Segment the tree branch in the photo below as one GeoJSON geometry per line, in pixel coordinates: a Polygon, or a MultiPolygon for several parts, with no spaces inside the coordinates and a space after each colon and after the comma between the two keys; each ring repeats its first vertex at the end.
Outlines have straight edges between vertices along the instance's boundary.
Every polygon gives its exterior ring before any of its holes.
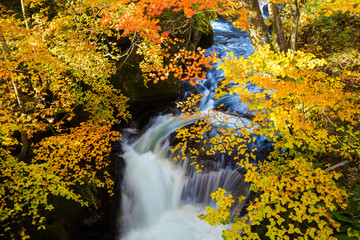
{"type": "Polygon", "coordinates": [[[339,163],[325,169],[325,171],[329,172],[335,169],[343,166],[349,163],[351,161],[347,160],[344,160],[346,161],[343,161],[339,163]]]}

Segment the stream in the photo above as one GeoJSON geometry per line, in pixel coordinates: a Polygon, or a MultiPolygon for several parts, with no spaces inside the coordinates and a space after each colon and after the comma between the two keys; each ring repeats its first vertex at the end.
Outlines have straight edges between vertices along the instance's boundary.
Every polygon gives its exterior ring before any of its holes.
{"type": "MultiPolygon", "coordinates": [[[[215,202],[211,200],[210,194],[218,189],[218,187],[224,188],[229,192],[240,192],[246,196],[250,193],[239,171],[229,168],[220,168],[202,173],[197,173],[185,162],[177,163],[172,160],[174,156],[170,151],[169,136],[179,127],[189,122],[176,121],[166,115],[160,114],[151,120],[145,132],[139,137],[134,134],[128,134],[128,141],[123,144],[123,157],[126,163],[126,167],[122,190],[122,200],[121,213],[119,213],[119,220],[124,231],[117,239],[122,240],[220,240],[222,232],[227,226],[211,226],[204,221],[200,220],[197,216],[205,212],[205,206],[215,207],[215,202]]],[[[215,33],[215,43],[207,52],[217,51],[218,57],[224,57],[230,51],[237,56],[249,56],[254,52],[247,33],[234,28],[231,23],[219,20],[211,23],[215,33]]],[[[208,73],[207,78],[190,91],[185,91],[188,87],[183,88],[181,96],[185,98],[191,93],[199,93],[204,94],[203,100],[200,104],[200,111],[211,110],[222,103],[230,111],[242,112],[247,107],[240,103],[236,96],[227,96],[216,101],[213,97],[217,82],[223,77],[222,71],[216,69],[216,64],[208,73]]],[[[243,121],[250,121],[244,118],[243,121]]]]}

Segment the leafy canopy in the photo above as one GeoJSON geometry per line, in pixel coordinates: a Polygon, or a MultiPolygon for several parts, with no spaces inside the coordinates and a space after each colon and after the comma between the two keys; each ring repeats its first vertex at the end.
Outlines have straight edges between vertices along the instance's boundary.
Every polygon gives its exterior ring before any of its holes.
{"type": "MultiPolygon", "coordinates": [[[[313,238],[333,239],[333,235],[339,230],[340,226],[334,219],[331,212],[337,209],[345,209],[347,193],[336,185],[335,181],[342,175],[320,169],[322,165],[331,163],[337,159],[359,161],[360,150],[359,139],[360,134],[358,126],[359,118],[359,93],[348,91],[341,77],[331,77],[319,69],[327,62],[315,58],[312,54],[300,52],[275,53],[266,46],[247,59],[235,57],[230,53],[226,58],[216,60],[221,63],[219,67],[224,71],[224,79],[218,85],[216,96],[218,98],[228,95],[237,95],[248,107],[247,116],[252,116],[251,121],[241,118],[244,114],[233,117],[221,113],[221,108],[209,114],[194,114],[199,97],[194,97],[183,103],[183,115],[179,119],[194,119],[195,125],[179,129],[177,135],[182,140],[174,149],[183,149],[183,154],[191,155],[196,160],[197,156],[220,154],[228,154],[239,160],[237,164],[247,169],[244,180],[251,183],[251,189],[259,194],[247,207],[248,215],[244,218],[230,218],[230,208],[234,201],[221,190],[213,194],[219,205],[218,209],[207,208],[208,214],[199,217],[214,225],[232,223],[233,228],[222,233],[225,239],[289,239],[295,237],[300,239],[313,238]],[[272,142],[274,149],[268,158],[254,166],[255,156],[249,149],[249,143],[256,144],[256,135],[265,136],[272,142]],[[248,89],[249,85],[256,85],[260,91],[255,92],[248,89]],[[328,162],[322,162],[324,157],[333,156],[328,162]],[[197,120],[200,116],[204,119],[197,120]],[[238,230],[242,230],[241,236],[238,230]]],[[[197,168],[201,169],[200,165],[195,162],[197,168]]]]}

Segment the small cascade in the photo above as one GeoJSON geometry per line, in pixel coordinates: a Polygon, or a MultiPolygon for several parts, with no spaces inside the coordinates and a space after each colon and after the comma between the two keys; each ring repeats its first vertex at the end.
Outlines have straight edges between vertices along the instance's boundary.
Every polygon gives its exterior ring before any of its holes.
{"type": "Polygon", "coordinates": [[[203,204],[209,205],[209,204],[213,205],[216,203],[211,199],[210,194],[216,191],[220,187],[224,188],[229,192],[247,196],[249,192],[248,191],[248,185],[243,180],[244,176],[237,171],[229,168],[221,169],[217,171],[211,171],[204,173],[196,173],[186,181],[186,183],[184,186],[182,194],[182,198],[188,202],[203,204]]]}
{"type": "MultiPolygon", "coordinates": [[[[169,135],[182,125],[192,123],[173,120],[171,117],[160,115],[151,121],[150,126],[142,136],[130,144],[123,143],[123,158],[127,164],[122,189],[122,204],[121,221],[123,233],[118,240],[217,240],[221,239],[222,230],[227,226],[211,226],[204,221],[200,220],[197,216],[205,212],[205,206],[216,207],[214,202],[209,195],[220,187],[238,196],[243,195],[248,196],[249,192],[247,184],[243,180],[243,176],[236,170],[229,168],[225,168],[219,163],[214,163],[213,167],[201,173],[195,173],[194,169],[187,162],[177,163],[172,160],[174,156],[170,153],[169,135]]],[[[246,33],[233,28],[232,24],[224,21],[219,21],[212,24],[215,31],[215,45],[209,49],[210,53],[215,49],[219,57],[226,56],[226,52],[231,51],[238,55],[249,56],[253,51],[251,43],[246,33]]],[[[223,73],[214,67],[208,74],[208,78],[203,80],[200,84],[188,92],[184,92],[181,96],[185,97],[192,93],[199,93],[204,94],[204,99],[200,105],[201,111],[212,110],[221,101],[239,112],[241,108],[236,105],[239,101],[236,96],[228,96],[222,100],[215,100],[213,96],[217,81],[223,77],[223,73]]],[[[250,121],[244,117],[241,122],[250,121]]]]}

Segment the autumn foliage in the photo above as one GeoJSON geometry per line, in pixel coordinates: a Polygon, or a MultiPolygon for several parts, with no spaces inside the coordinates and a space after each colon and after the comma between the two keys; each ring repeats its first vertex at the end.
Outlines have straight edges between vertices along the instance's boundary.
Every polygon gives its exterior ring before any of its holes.
{"type": "MultiPolygon", "coordinates": [[[[333,173],[328,173],[320,168],[314,169],[312,164],[301,158],[297,158],[283,162],[281,167],[278,163],[266,162],[258,167],[247,165],[247,172],[245,176],[247,180],[252,183],[252,190],[261,193],[250,204],[247,208],[248,214],[243,218],[235,217],[232,224],[232,228],[224,231],[222,236],[226,239],[290,239],[292,238],[303,239],[309,238],[314,239],[337,239],[332,236],[341,226],[332,217],[330,211],[334,210],[339,206],[346,208],[343,198],[347,192],[338,188],[334,180],[339,178],[341,174],[333,173]],[[258,172],[260,168],[263,173],[258,172]]],[[[207,208],[208,214],[199,217],[213,225],[229,224],[230,220],[230,208],[235,201],[231,195],[225,195],[226,190],[220,189],[212,195],[220,207],[217,209],[207,208]]],[[[240,202],[245,198],[239,198],[240,202]]]]}
{"type": "Polygon", "coordinates": [[[39,147],[35,152],[35,157],[32,162],[38,164],[45,163],[50,167],[46,170],[50,173],[59,176],[65,181],[79,186],[83,185],[92,184],[99,188],[106,188],[112,195],[113,182],[108,171],[110,162],[107,156],[110,152],[110,142],[121,140],[119,133],[110,130],[111,125],[106,125],[102,126],[91,122],[84,122],[78,127],[71,129],[70,133],[65,133],[46,138],[39,143],[39,147]]]}
{"type": "MultiPolygon", "coordinates": [[[[32,28],[27,28],[10,12],[2,8],[0,36],[2,47],[0,58],[0,110],[1,121],[0,132],[1,169],[0,177],[1,181],[1,216],[0,220],[3,227],[0,233],[1,238],[18,239],[25,239],[29,237],[25,230],[28,223],[44,229],[46,213],[54,208],[49,200],[49,196],[60,196],[88,206],[94,199],[79,192],[79,187],[90,188],[94,192],[96,188],[105,188],[111,192],[113,183],[110,173],[108,156],[111,142],[120,139],[119,133],[111,131],[112,125],[130,117],[127,108],[127,98],[111,85],[108,79],[115,71],[114,64],[107,59],[99,46],[94,44],[95,38],[101,29],[95,28],[93,32],[84,32],[84,25],[77,23],[76,15],[69,9],[58,16],[51,18],[47,15],[48,7],[32,16],[32,28]],[[79,108],[87,112],[86,122],[77,127],[73,121],[79,108]]],[[[32,2],[28,7],[42,2],[32,2]]]]}
{"type": "MultiPolygon", "coordinates": [[[[219,68],[223,69],[225,79],[220,82],[216,91],[217,98],[229,95],[237,95],[248,107],[248,113],[244,116],[251,116],[251,121],[235,112],[230,115],[222,113],[221,109],[207,113],[195,114],[200,97],[193,97],[181,104],[184,108],[183,115],[177,118],[190,119],[194,122],[194,126],[186,126],[178,130],[177,136],[181,141],[174,149],[182,149],[183,155],[190,155],[196,161],[197,156],[220,154],[227,154],[237,159],[237,164],[247,170],[244,180],[251,183],[251,189],[258,194],[246,207],[248,214],[243,218],[230,216],[231,207],[235,200],[222,189],[212,195],[219,205],[219,209],[207,208],[207,214],[199,217],[214,225],[228,224],[232,222],[232,228],[223,232],[224,239],[337,239],[333,237],[340,231],[340,226],[332,212],[346,209],[348,193],[337,186],[335,182],[342,174],[331,172],[332,168],[322,170],[321,165],[328,166],[342,161],[358,163],[360,158],[359,119],[359,93],[348,88],[343,79],[347,77],[347,73],[339,77],[331,76],[321,70],[327,62],[309,53],[289,51],[285,53],[276,53],[267,46],[246,59],[235,57],[232,53],[217,62],[221,62],[219,68]],[[274,149],[266,160],[256,161],[256,156],[249,149],[249,143],[256,145],[256,139],[259,135],[267,137],[272,143],[274,149]],[[258,91],[249,90],[248,85],[258,87],[258,91]]],[[[197,168],[201,170],[202,166],[195,162],[197,168]]]]}
{"type": "MultiPolygon", "coordinates": [[[[93,203],[95,189],[102,188],[111,193],[113,185],[109,155],[111,142],[121,140],[121,135],[112,129],[113,125],[129,119],[128,104],[129,99],[108,80],[134,55],[140,59],[137,68],[141,70],[145,83],[165,81],[172,77],[195,85],[206,76],[206,68],[211,68],[211,61],[218,62],[225,74],[217,89],[216,97],[235,94],[248,106],[250,121],[235,114],[230,116],[219,109],[205,113],[199,112],[198,106],[201,96],[193,96],[180,105],[184,114],[177,119],[194,123],[177,131],[180,142],[173,148],[193,158],[199,172],[203,166],[195,161],[198,155],[230,154],[247,172],[244,176],[257,196],[247,207],[247,218],[233,218],[229,211],[235,200],[222,189],[212,195],[220,205],[219,209],[207,208],[207,214],[200,217],[213,225],[231,223],[234,229],[224,231],[224,237],[230,239],[285,239],[332,238],[340,227],[334,218],[334,212],[346,208],[347,193],[336,185],[336,181],[341,175],[326,169],[331,165],[343,161],[359,163],[360,148],[359,109],[359,91],[347,83],[358,85],[358,72],[345,70],[335,77],[323,71],[326,61],[301,51],[295,51],[298,24],[284,20],[285,32],[293,36],[292,43],[277,53],[273,51],[279,43],[261,48],[256,46],[257,52],[247,59],[234,57],[230,52],[228,58],[216,59],[216,53],[206,58],[203,50],[195,48],[189,39],[193,30],[211,32],[209,21],[221,15],[234,23],[236,27],[252,32],[251,8],[241,5],[254,1],[206,0],[138,0],[61,1],[24,0],[16,13],[0,5],[0,187],[0,238],[13,239],[27,239],[26,225],[32,224],[39,229],[45,228],[46,214],[54,208],[49,200],[50,196],[63,197],[87,206],[93,203]],[[255,164],[255,156],[248,148],[248,144],[256,142],[256,135],[266,136],[273,144],[274,150],[266,161],[255,164]],[[247,89],[248,84],[255,84],[261,91],[254,93],[247,89]],[[90,196],[83,193],[81,189],[90,189],[90,196]]],[[[318,7],[326,17],[336,10],[350,10],[358,14],[360,4],[350,1],[323,1],[318,7]]],[[[300,1],[289,3],[297,11],[300,7],[300,1]]],[[[301,15],[293,12],[291,20],[301,15]]],[[[267,34],[264,21],[259,21],[267,34]]]]}
{"type": "Polygon", "coordinates": [[[186,31],[191,32],[195,27],[209,32],[209,19],[216,14],[218,6],[216,1],[116,1],[112,0],[94,1],[63,1],[51,2],[39,0],[25,0],[18,4],[7,2],[1,7],[0,30],[1,53],[0,58],[0,125],[1,171],[0,175],[1,221],[3,228],[0,232],[2,238],[16,239],[29,237],[26,231],[27,224],[31,223],[40,229],[45,228],[47,212],[53,209],[49,196],[60,196],[86,205],[95,204],[94,194],[100,187],[112,194],[113,185],[109,155],[111,142],[120,140],[122,135],[112,130],[112,126],[130,118],[127,108],[129,99],[110,83],[110,77],[125,64],[131,55],[136,54],[141,57],[138,68],[143,72],[145,85],[147,81],[157,82],[166,80],[170,75],[177,79],[188,80],[193,85],[205,76],[205,67],[209,66],[210,58],[202,56],[203,50],[190,47],[188,39],[181,39],[186,31]],[[4,6],[16,9],[14,13],[4,6]],[[129,45],[118,43],[129,41],[129,45]]]}

